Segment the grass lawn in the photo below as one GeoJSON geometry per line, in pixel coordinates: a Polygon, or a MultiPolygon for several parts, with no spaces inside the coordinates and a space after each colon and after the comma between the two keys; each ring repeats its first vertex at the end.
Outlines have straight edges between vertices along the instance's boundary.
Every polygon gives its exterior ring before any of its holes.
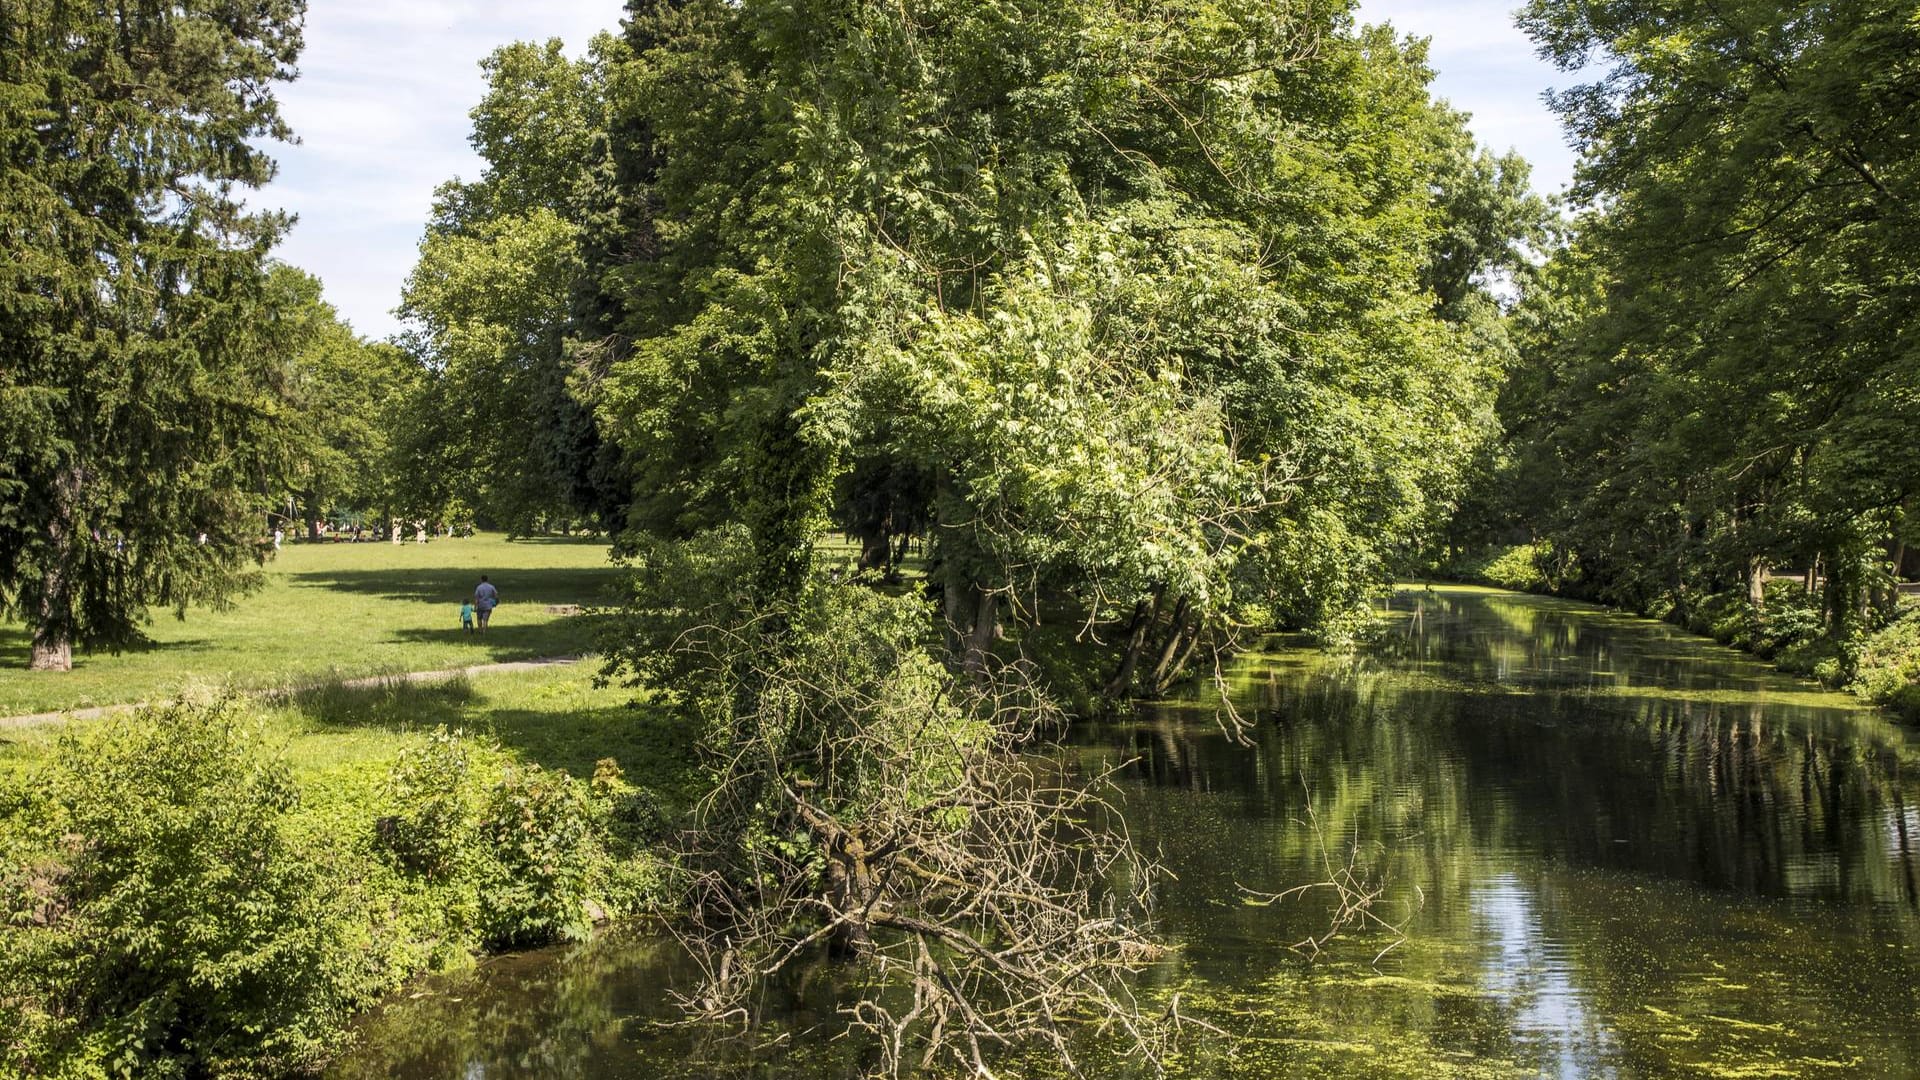
{"type": "MultiPolygon", "coordinates": [[[[275,743],[281,743],[302,792],[303,813],[319,820],[370,819],[381,811],[380,787],[399,752],[440,727],[493,737],[513,758],[587,778],[600,758],[615,758],[631,781],[655,792],[670,804],[683,805],[695,796],[696,766],[692,737],[668,712],[637,702],[630,688],[593,686],[598,664],[588,661],[536,670],[478,674],[427,684],[390,684],[350,689],[333,684],[298,693],[281,702],[259,702],[251,708],[275,743]]],[[[52,753],[62,734],[100,721],[73,721],[0,731],[0,775],[25,773],[52,753]]]]}
{"type": "Polygon", "coordinates": [[[199,683],[255,689],[304,684],[333,677],[441,669],[474,664],[578,654],[592,647],[587,620],[548,612],[548,606],[596,604],[614,577],[604,542],[540,539],[508,542],[495,534],[428,543],[290,544],[266,569],[266,585],[225,611],[190,610],[185,621],[157,611],[149,631],[153,645],[121,654],[77,653],[73,672],[28,672],[29,635],[19,623],[0,622],[0,716],[162,698],[199,683]],[[463,634],[457,609],[484,572],[499,587],[502,603],[485,638],[463,634]]]}

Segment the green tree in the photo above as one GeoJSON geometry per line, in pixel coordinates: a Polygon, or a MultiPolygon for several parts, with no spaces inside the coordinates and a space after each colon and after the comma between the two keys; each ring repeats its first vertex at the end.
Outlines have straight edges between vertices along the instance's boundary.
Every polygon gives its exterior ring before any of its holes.
{"type": "Polygon", "coordinates": [[[646,135],[623,144],[638,256],[601,274],[622,318],[598,403],[603,424],[637,464],[634,525],[671,537],[761,512],[763,478],[781,502],[826,497],[767,537],[804,546],[829,514],[852,527],[875,521],[869,483],[912,476],[902,507],[931,506],[933,558],[959,640],[993,641],[1018,589],[1079,593],[1099,625],[1155,623],[1170,661],[1191,653],[1200,632],[1251,618],[1334,627],[1348,621],[1395,556],[1450,509],[1468,451],[1492,429],[1491,396],[1507,347],[1479,281],[1508,264],[1539,218],[1519,165],[1474,152],[1460,117],[1429,99],[1423,49],[1380,30],[1352,31],[1343,7],[1289,14],[1231,3],[1152,14],[1092,3],[1027,9],[1004,19],[937,4],[908,22],[863,9],[840,37],[807,36],[774,12],[645,5],[628,24],[634,62],[614,68],[611,122],[646,135]]]}
{"type": "Polygon", "coordinates": [[[618,482],[590,412],[580,401],[573,357],[567,347],[574,294],[580,277],[580,197],[602,129],[603,66],[619,46],[604,36],[585,60],[568,60],[559,41],[505,45],[483,62],[489,91],[472,112],[472,145],[487,164],[473,182],[452,181],[440,187],[415,271],[407,281],[402,312],[417,327],[412,339],[430,374],[427,400],[434,422],[418,427],[409,457],[433,462],[441,498],[457,496],[495,522],[523,531],[578,518],[609,517],[618,509],[618,482]]]}
{"type": "MultiPolygon", "coordinates": [[[[1465,463],[1490,432],[1505,340],[1476,283],[1512,260],[1501,166],[1462,153],[1461,117],[1431,100],[1422,46],[1352,24],[1347,6],[1198,0],[1148,7],[1104,0],[896,5],[840,0],[735,3],[631,4],[627,58],[609,69],[607,158],[594,166],[594,238],[585,249],[600,423],[636,469],[627,537],[636,586],[611,662],[702,714],[721,783],[692,851],[710,970],[753,977],[828,939],[914,981],[919,1008],[889,1037],[960,1043],[959,1060],[979,1070],[983,1025],[1058,1042],[1060,971],[1113,972],[1106,962],[1056,965],[1053,976],[986,972],[975,931],[1025,956],[1037,907],[1072,917],[1091,897],[992,891],[992,819],[1024,788],[1001,753],[1052,712],[1018,655],[1036,625],[1070,625],[1107,644],[1105,682],[1115,695],[1164,688],[1192,658],[1246,625],[1351,628],[1392,561],[1452,509],[1465,463]],[[868,531],[892,509],[926,518],[930,577],[942,605],[836,587],[815,570],[815,542],[834,521],[868,531]],[[930,968],[950,955],[970,973],[944,985],[930,968]],[[951,752],[986,745],[994,752],[962,765],[951,752]]],[[[1126,953],[1132,922],[1114,917],[1082,940],[1126,953]]],[[[1064,806],[1027,806],[1043,834],[1064,806]]],[[[877,997],[855,1015],[896,1021],[877,997]]],[[[739,985],[700,994],[723,1009],[739,985]]]]}
{"type": "Polygon", "coordinates": [[[34,0],[0,2],[0,357],[0,609],[29,623],[34,668],[67,669],[74,643],[113,648],[137,641],[148,606],[215,602],[243,585],[259,554],[264,493],[278,470],[288,372],[265,270],[267,252],[286,225],[279,215],[248,211],[234,189],[264,185],[274,168],[257,141],[288,136],[270,87],[293,74],[304,5],[298,0],[99,7],[34,0]]]}
{"type": "Polygon", "coordinates": [[[1902,546],[1897,524],[1920,492],[1920,445],[1906,435],[1920,402],[1920,372],[1911,343],[1920,269],[1916,259],[1916,97],[1920,97],[1920,28],[1907,5],[1786,3],[1776,0],[1666,4],[1533,2],[1521,18],[1546,55],[1570,70],[1597,64],[1603,77],[1560,94],[1554,102],[1583,151],[1576,196],[1587,204],[1563,270],[1542,278],[1541,312],[1573,312],[1552,337],[1536,339],[1529,363],[1551,375],[1534,455],[1555,492],[1548,531],[1579,564],[1586,589],[1606,598],[1693,620],[1707,596],[1738,596],[1757,625],[1766,621],[1768,571],[1784,566],[1818,570],[1825,627],[1838,639],[1891,604],[1887,575],[1902,546]]]}
{"type": "Polygon", "coordinates": [[[407,412],[421,408],[423,371],[414,359],[395,345],[362,340],[322,298],[319,280],[291,266],[279,265],[272,268],[273,287],[282,294],[282,307],[295,325],[288,335],[299,343],[292,356],[288,418],[291,459],[283,483],[296,502],[310,539],[317,539],[320,518],[332,509],[386,514],[411,502],[398,496],[410,469],[395,434],[407,431],[407,412]]]}

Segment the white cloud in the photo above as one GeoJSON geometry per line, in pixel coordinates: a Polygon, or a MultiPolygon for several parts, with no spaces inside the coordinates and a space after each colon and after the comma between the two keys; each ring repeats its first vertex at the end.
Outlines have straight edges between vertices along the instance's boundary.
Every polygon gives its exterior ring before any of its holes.
{"type": "Polygon", "coordinates": [[[435,186],[457,175],[476,176],[482,166],[467,144],[468,113],[485,90],[478,63],[496,47],[517,40],[563,39],[570,53],[580,54],[596,32],[616,29],[623,9],[620,0],[315,0],[308,9],[301,77],[280,90],[283,112],[301,143],[273,148],[282,168],[278,180],[249,201],[298,213],[299,221],[277,254],[321,277],[328,297],[363,335],[386,336],[399,326],[391,314],[412,264],[435,186]]]}
{"type": "Polygon", "coordinates": [[[1361,0],[1357,17],[1367,23],[1389,22],[1402,34],[1430,38],[1429,63],[1435,70],[1434,93],[1472,116],[1470,126],[1480,141],[1499,151],[1516,150],[1533,164],[1533,187],[1548,195],[1562,190],[1571,179],[1575,156],[1566,144],[1557,118],[1548,110],[1540,95],[1549,88],[1565,88],[1577,80],[1538,57],[1533,43],[1514,23],[1513,15],[1522,0],[1361,0]]]}

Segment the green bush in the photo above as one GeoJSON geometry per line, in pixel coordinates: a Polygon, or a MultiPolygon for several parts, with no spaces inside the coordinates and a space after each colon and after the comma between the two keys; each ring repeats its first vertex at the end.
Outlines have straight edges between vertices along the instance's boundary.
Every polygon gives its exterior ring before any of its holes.
{"type": "Polygon", "coordinates": [[[433,938],[460,948],[516,948],[585,937],[598,915],[631,913],[654,905],[663,880],[657,860],[644,846],[660,829],[658,808],[650,796],[626,783],[611,758],[601,762],[591,783],[573,779],[567,772],[514,761],[491,739],[440,730],[399,756],[384,787],[389,813],[376,823],[375,847],[386,854],[407,889],[420,898],[419,917],[433,924],[433,938]]]}
{"type": "Polygon", "coordinates": [[[1907,719],[1920,720],[1920,608],[1909,608],[1902,616],[1867,638],[1861,648],[1852,689],[1863,698],[1892,709],[1907,719]]]}
{"type": "MultiPolygon", "coordinates": [[[[1806,664],[1805,658],[1821,650],[1818,643],[1828,632],[1817,598],[1795,582],[1775,581],[1767,586],[1765,619],[1760,620],[1753,636],[1752,651],[1764,658],[1772,658],[1797,647],[1796,662],[1806,664]]],[[[1808,663],[1806,673],[1811,674],[1813,665],[1808,663]]]]}
{"type": "Polygon", "coordinates": [[[566,772],[528,765],[509,768],[491,788],[478,833],[485,847],[480,884],[484,943],[493,948],[517,947],[584,938],[590,931],[589,892],[595,868],[605,857],[597,834],[587,785],[571,778],[566,772]]]}
{"type": "Polygon", "coordinates": [[[0,1058],[12,1075],[177,1077],[283,1073],[313,1066],[345,1016],[390,985],[356,920],[363,905],[334,855],[291,838],[286,824],[300,800],[285,764],[263,746],[259,730],[227,703],[210,706],[172,706],[109,718],[63,738],[50,765],[5,795],[4,935],[0,935],[0,1058]]]}
{"type": "Polygon", "coordinates": [[[283,757],[235,703],[142,710],[74,730],[40,771],[0,787],[0,1076],[103,1077],[211,1077],[281,1075],[314,1069],[335,1046],[345,1019],[421,970],[464,961],[474,951],[582,937],[596,919],[656,907],[669,884],[664,864],[647,846],[666,826],[658,805],[604,760],[591,782],[517,761],[491,739],[438,730],[400,753],[376,794],[308,811],[283,757]]]}
{"type": "Polygon", "coordinates": [[[460,733],[439,729],[423,743],[402,752],[389,773],[383,794],[395,812],[376,823],[378,842],[408,871],[430,881],[448,880],[456,874],[464,851],[471,845],[476,806],[472,746],[460,733]]]}
{"type": "Polygon", "coordinates": [[[1545,569],[1550,553],[1545,544],[1520,544],[1493,551],[1485,558],[1465,564],[1462,574],[1470,580],[1512,590],[1531,592],[1551,592],[1552,584],[1545,569]]]}

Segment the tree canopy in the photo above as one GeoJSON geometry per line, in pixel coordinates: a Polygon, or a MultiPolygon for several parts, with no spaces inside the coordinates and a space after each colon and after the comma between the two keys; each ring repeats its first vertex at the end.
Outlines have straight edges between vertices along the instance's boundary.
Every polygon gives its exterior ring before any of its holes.
{"type": "Polygon", "coordinates": [[[1553,100],[1583,152],[1574,196],[1584,205],[1569,243],[1533,280],[1522,315],[1529,361],[1511,396],[1513,427],[1522,434],[1525,482],[1551,510],[1532,517],[1579,588],[1608,599],[1685,616],[1717,593],[1737,590],[1754,620],[1765,621],[1767,575],[1788,567],[1821,584],[1823,618],[1840,632],[1891,601],[1890,578],[1911,542],[1920,483],[1920,444],[1911,436],[1920,408],[1920,351],[1916,351],[1916,102],[1920,97],[1920,29],[1909,6],[1879,3],[1811,4],[1761,0],[1667,4],[1534,1],[1521,17],[1545,54],[1568,69],[1599,73],[1553,100]]]}
{"type": "MultiPolygon", "coordinates": [[[[1100,1001],[1133,956],[1131,901],[1100,891],[1044,904],[1112,903],[1120,917],[1082,926],[1087,985],[1021,971],[962,992],[926,966],[980,934],[1005,947],[1045,931],[1013,902],[984,930],[967,921],[986,874],[977,836],[942,807],[1011,822],[1004,758],[960,761],[1053,714],[1028,662],[1048,634],[1089,647],[1107,695],[1158,691],[1243,631],[1302,625],[1337,638],[1364,622],[1366,599],[1452,510],[1473,455],[1494,431],[1493,394],[1512,357],[1490,284],[1541,227],[1521,163],[1477,151],[1459,114],[1430,98],[1423,45],[1354,24],[1345,3],[1284,7],[1224,0],[911,5],[692,1],[630,4],[624,52],[605,67],[606,131],[586,172],[572,352],[602,431],[633,469],[623,549],[635,566],[634,594],[609,648],[613,667],[672,693],[706,718],[720,783],[688,859],[704,873],[696,945],[716,972],[762,972],[824,937],[865,952],[915,986],[913,1014],[863,1005],[870,1025],[978,1060],[981,1017],[1021,1001],[1100,1001]],[[825,573],[818,542],[835,525],[861,533],[863,561],[887,567],[895,538],[918,534],[936,607],[911,597],[866,600],[825,573]]],[[[724,975],[700,998],[724,1007],[741,989],[724,975]]]]}
{"type": "Polygon", "coordinates": [[[1192,625],[1170,631],[1178,639],[1267,610],[1280,620],[1335,626],[1397,555],[1449,508],[1464,456],[1489,429],[1491,392],[1505,358],[1498,327],[1447,316],[1532,226],[1523,166],[1474,154],[1461,117],[1428,98],[1421,46],[1352,27],[1343,4],[1300,10],[1208,3],[1149,8],[1087,3],[988,11],[937,3],[912,10],[650,4],[634,10],[609,120],[646,137],[611,144],[620,196],[646,210],[646,243],[600,274],[599,288],[622,315],[598,410],[604,426],[638,464],[633,522],[668,537],[744,518],[787,588],[811,535],[854,503],[842,474],[915,479],[901,503],[929,508],[934,558],[958,623],[994,630],[997,611],[1039,585],[1082,591],[1096,621],[1120,621],[1155,595],[1161,624],[1185,601],[1192,625]]]}
{"type": "Polygon", "coordinates": [[[266,183],[274,168],[259,142],[287,137],[271,87],[290,76],[300,46],[301,0],[101,7],[32,0],[9,0],[0,6],[0,357],[0,611],[25,618],[33,631],[33,667],[66,668],[75,642],[112,647],[136,641],[147,606],[215,602],[239,585],[258,556],[264,498],[285,452],[286,343],[265,266],[268,251],[287,223],[280,215],[247,210],[237,191],[266,183]]]}

